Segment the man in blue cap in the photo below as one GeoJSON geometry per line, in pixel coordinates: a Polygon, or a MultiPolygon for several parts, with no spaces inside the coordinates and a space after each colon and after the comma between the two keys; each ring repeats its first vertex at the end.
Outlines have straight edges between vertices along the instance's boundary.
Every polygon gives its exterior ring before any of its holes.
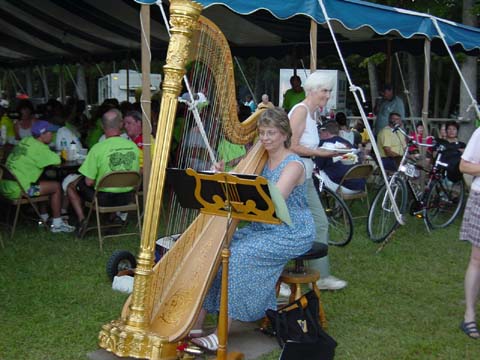
{"type": "MultiPolygon", "coordinates": [[[[6,165],[9,170],[14,173],[23,189],[30,196],[49,195],[53,219],[52,222],[51,231],[55,233],[64,232],[73,232],[75,228],[65,223],[61,216],[62,193],[60,183],[53,181],[39,180],[42,173],[47,166],[60,164],[61,160],[59,156],[55,152],[51,151],[48,145],[52,140],[52,132],[53,126],[45,120],[38,120],[33,123],[31,130],[32,135],[21,140],[15,147],[7,159],[6,165]]],[[[0,193],[11,199],[18,199],[21,195],[21,190],[16,182],[9,180],[2,180],[0,183],[0,193]]],[[[41,215],[43,221],[47,221],[48,217],[48,213],[44,212],[41,215]]]]}

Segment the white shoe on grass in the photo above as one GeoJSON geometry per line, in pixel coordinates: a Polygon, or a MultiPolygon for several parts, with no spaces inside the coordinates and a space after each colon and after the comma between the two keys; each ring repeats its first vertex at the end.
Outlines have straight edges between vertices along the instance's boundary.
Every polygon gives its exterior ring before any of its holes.
{"type": "Polygon", "coordinates": [[[317,281],[317,287],[321,290],[339,290],[344,288],[347,286],[347,282],[343,280],[337,278],[333,276],[328,276],[317,281]]]}
{"type": "Polygon", "coordinates": [[[75,227],[63,222],[59,225],[52,225],[50,229],[51,232],[54,233],[70,233],[75,231],[75,227]]]}

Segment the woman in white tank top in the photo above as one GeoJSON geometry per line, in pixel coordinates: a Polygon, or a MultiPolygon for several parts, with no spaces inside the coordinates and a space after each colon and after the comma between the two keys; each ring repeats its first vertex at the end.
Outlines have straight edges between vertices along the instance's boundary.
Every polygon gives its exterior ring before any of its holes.
{"type": "MultiPolygon", "coordinates": [[[[326,244],[328,244],[328,222],[313,182],[312,175],[314,164],[312,157],[332,157],[336,155],[336,152],[320,149],[319,144],[320,141],[316,122],[313,115],[316,110],[321,107],[325,107],[330,96],[331,91],[333,87],[333,79],[326,74],[320,72],[316,72],[309,75],[304,86],[306,97],[302,102],[294,106],[288,114],[292,130],[291,147],[290,149],[301,157],[305,165],[307,173],[307,201],[315,221],[317,237],[316,241],[326,244]]],[[[310,262],[310,266],[320,271],[321,277],[317,284],[320,289],[336,290],[344,288],[347,284],[346,282],[330,275],[329,261],[328,256],[310,262]]]]}
{"type": "Polygon", "coordinates": [[[28,100],[22,100],[17,107],[17,111],[20,115],[19,119],[15,123],[15,127],[16,139],[19,140],[32,135],[31,128],[36,119],[34,115],[34,111],[33,104],[28,100]]]}

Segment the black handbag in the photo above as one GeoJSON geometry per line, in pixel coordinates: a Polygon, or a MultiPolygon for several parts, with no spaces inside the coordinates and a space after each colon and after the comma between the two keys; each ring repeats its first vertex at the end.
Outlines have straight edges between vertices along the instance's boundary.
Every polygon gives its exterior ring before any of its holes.
{"type": "Polygon", "coordinates": [[[277,310],[267,309],[266,314],[271,323],[274,334],[283,350],[280,359],[285,360],[293,359],[298,360],[306,360],[315,359],[328,360],[334,358],[335,347],[337,346],[336,341],[322,329],[319,320],[319,300],[317,294],[312,290],[294,302],[283,307],[277,310]]]}

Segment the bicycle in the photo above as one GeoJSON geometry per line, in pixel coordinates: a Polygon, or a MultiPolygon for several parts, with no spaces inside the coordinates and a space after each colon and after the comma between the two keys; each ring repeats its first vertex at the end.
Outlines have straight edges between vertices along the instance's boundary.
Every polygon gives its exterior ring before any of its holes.
{"type": "MultiPolygon", "coordinates": [[[[446,148],[442,145],[426,144],[417,142],[398,126],[391,130],[395,132],[400,131],[407,139],[407,145],[397,170],[389,179],[389,184],[396,204],[401,214],[404,215],[407,205],[407,189],[411,195],[413,200],[410,206],[410,215],[423,219],[428,231],[446,227],[452,223],[458,215],[461,209],[465,195],[463,180],[455,182],[448,180],[446,172],[448,164],[441,161],[442,155],[446,148]],[[431,169],[427,169],[409,157],[409,147],[413,145],[428,148],[436,147],[437,152],[431,169]],[[419,177],[420,171],[427,173],[428,179],[423,190],[417,188],[413,180],[419,177]]],[[[373,242],[383,242],[398,227],[399,223],[393,211],[393,205],[387,191],[385,183],[375,196],[369,210],[367,226],[368,235],[373,242]]]]}
{"type": "Polygon", "coordinates": [[[347,245],[351,240],[353,236],[353,221],[351,213],[347,205],[336,193],[336,192],[323,185],[323,180],[319,174],[319,170],[315,167],[313,174],[313,181],[324,210],[326,214],[329,226],[328,234],[329,234],[328,244],[330,245],[342,247],[347,245]]]}

